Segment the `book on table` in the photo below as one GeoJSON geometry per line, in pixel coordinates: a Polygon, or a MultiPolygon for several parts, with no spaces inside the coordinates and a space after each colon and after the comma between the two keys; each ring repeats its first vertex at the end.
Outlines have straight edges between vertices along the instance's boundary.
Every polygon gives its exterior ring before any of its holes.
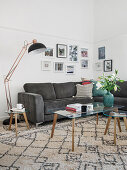
{"type": "Polygon", "coordinates": [[[78,103],[74,103],[76,104],[70,104],[66,106],[66,110],[68,111],[81,112],[81,108],[82,104],[78,103]]]}

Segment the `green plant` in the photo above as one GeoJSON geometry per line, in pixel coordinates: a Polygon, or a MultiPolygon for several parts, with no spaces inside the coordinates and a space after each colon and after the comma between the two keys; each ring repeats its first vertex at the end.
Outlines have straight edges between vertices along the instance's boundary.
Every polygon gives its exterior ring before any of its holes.
{"type": "Polygon", "coordinates": [[[120,80],[120,78],[118,76],[118,70],[115,70],[115,73],[111,75],[107,76],[106,77],[103,73],[103,75],[99,77],[99,80],[97,84],[96,83],[97,89],[102,88],[100,89],[107,90],[109,92],[113,90],[115,91],[120,90],[120,88],[117,84],[117,82],[124,82],[124,80],[120,80]]]}

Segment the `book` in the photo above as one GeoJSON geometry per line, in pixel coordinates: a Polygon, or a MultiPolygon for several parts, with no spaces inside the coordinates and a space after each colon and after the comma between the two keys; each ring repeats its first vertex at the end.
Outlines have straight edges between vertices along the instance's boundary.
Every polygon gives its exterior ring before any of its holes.
{"type": "Polygon", "coordinates": [[[74,103],[76,104],[70,104],[66,106],[66,110],[73,111],[77,112],[75,111],[81,111],[81,108],[82,104],[78,103],[74,103]]]}

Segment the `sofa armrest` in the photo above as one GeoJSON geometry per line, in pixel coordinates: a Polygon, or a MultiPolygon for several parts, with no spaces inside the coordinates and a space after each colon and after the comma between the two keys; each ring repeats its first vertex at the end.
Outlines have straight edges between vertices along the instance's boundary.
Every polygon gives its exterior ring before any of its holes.
{"type": "Polygon", "coordinates": [[[22,103],[24,106],[26,110],[27,117],[29,121],[35,124],[38,123],[44,122],[44,104],[43,97],[41,95],[32,93],[20,92],[22,93],[18,93],[18,103],[22,103]]]}

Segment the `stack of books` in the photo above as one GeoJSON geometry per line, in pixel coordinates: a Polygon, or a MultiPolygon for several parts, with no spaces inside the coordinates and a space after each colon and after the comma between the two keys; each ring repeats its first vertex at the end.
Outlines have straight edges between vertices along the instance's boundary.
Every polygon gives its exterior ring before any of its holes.
{"type": "Polygon", "coordinates": [[[76,104],[70,104],[66,106],[66,110],[69,111],[77,112],[81,112],[81,108],[82,104],[78,103],[74,103],[76,104]]]}

